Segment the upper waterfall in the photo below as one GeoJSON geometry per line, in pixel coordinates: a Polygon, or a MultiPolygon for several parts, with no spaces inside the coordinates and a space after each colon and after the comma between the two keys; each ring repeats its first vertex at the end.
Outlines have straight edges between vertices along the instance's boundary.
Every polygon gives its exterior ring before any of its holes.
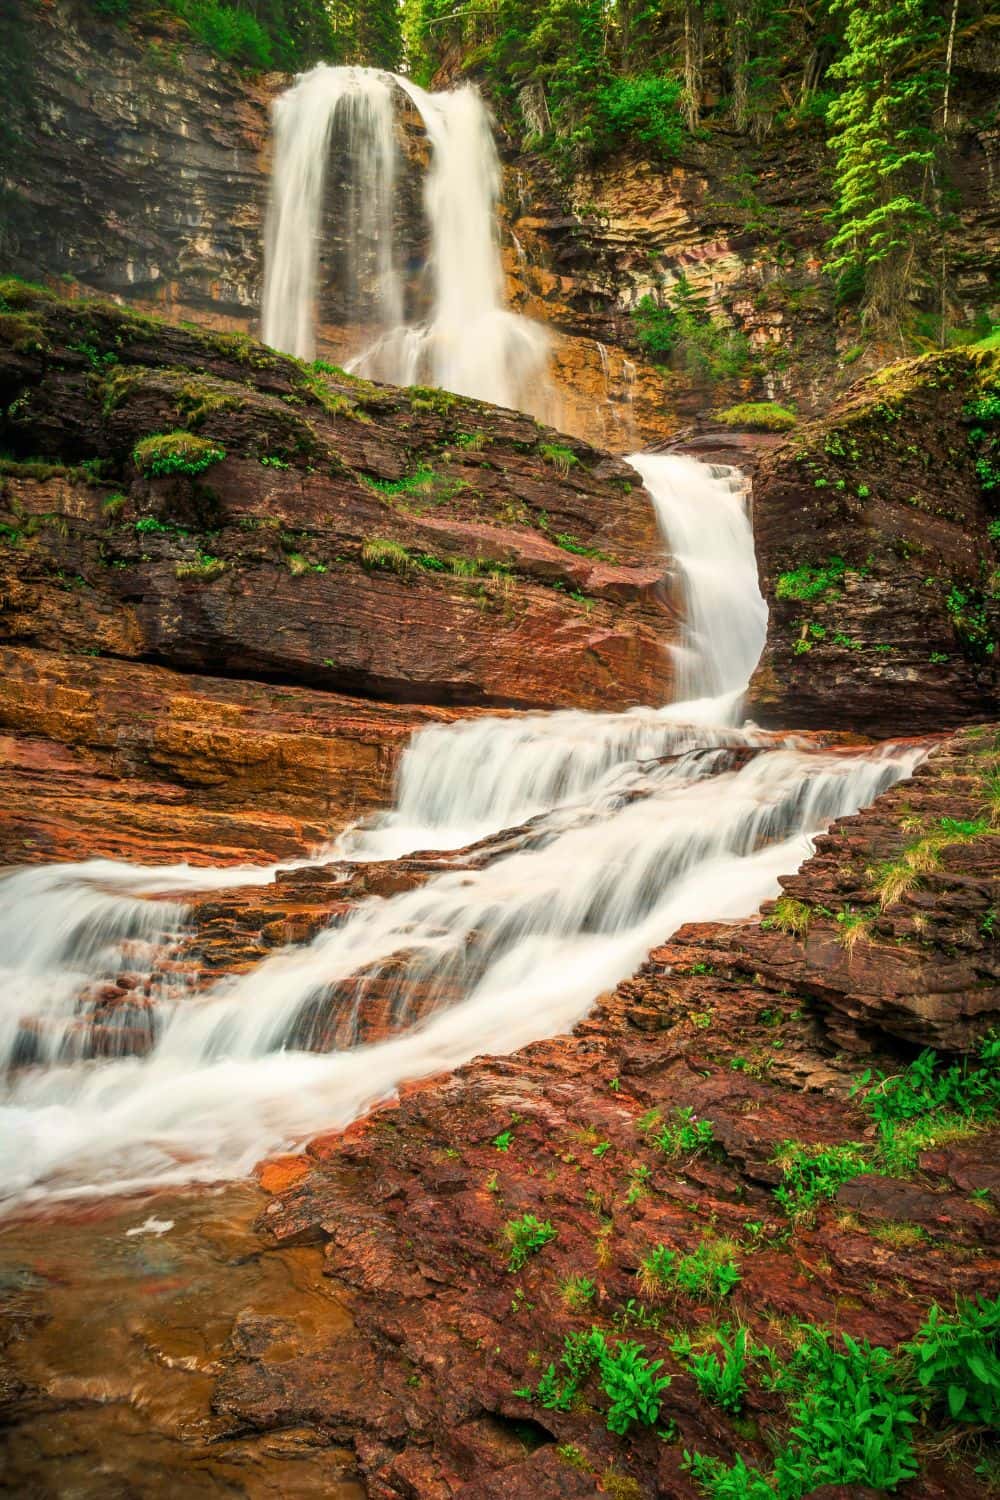
{"type": "Polygon", "coordinates": [[[336,158],[335,211],[343,226],[342,295],[352,321],[339,356],[354,373],[399,385],[426,384],[496,404],[545,414],[548,338],[541,326],[506,308],[497,224],[501,169],[484,104],[472,86],[431,95],[407,79],[369,68],[319,66],[302,76],[273,106],[275,153],[266,232],[262,335],[267,344],[310,360],[315,352],[324,202],[331,159],[336,158]],[[430,250],[415,277],[411,274],[412,247],[402,243],[396,210],[399,156],[395,119],[400,95],[408,98],[421,119],[432,153],[423,191],[430,250]]]}

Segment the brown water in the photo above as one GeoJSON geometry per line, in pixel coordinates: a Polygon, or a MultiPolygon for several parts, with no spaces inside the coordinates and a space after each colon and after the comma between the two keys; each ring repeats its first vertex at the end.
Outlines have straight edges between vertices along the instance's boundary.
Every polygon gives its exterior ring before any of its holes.
{"type": "Polygon", "coordinates": [[[318,1432],[304,1428],[267,1435],[237,1434],[230,1419],[213,1414],[210,1403],[234,1321],[243,1310],[293,1320],[305,1345],[320,1338],[327,1344],[349,1330],[352,1322],[322,1276],[322,1252],[314,1246],[263,1251],[251,1227],[265,1200],[257,1188],[243,1183],[219,1190],[155,1195],[62,1210],[58,1215],[0,1223],[0,1467],[0,1493],[24,1500],[122,1500],[230,1496],[363,1500],[364,1489],[352,1476],[350,1453],[326,1445],[318,1432]],[[152,1219],[173,1227],[128,1235],[152,1219]]]}

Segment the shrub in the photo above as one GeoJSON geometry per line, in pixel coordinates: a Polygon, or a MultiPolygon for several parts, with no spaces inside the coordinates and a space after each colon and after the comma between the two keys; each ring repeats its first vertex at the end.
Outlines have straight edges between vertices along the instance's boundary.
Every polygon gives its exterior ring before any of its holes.
{"type": "Polygon", "coordinates": [[[176,431],[171,433],[154,435],[139,442],[133,450],[133,459],[138,469],[148,477],[153,477],[174,474],[197,475],[226,457],[226,450],[216,443],[184,431],[176,431]]]}
{"type": "Polygon", "coordinates": [[[509,1221],[504,1228],[504,1234],[510,1245],[510,1251],[508,1265],[510,1271],[516,1272],[522,1269],[530,1256],[537,1254],[544,1246],[557,1237],[557,1231],[549,1221],[539,1221],[536,1216],[526,1213],[521,1218],[509,1221]]]}
{"type": "Polygon", "coordinates": [[[773,402],[761,402],[759,403],[741,403],[724,410],[713,413],[715,420],[729,427],[771,432],[782,432],[790,430],[796,426],[798,419],[793,412],[773,402]]]}
{"type": "Polygon", "coordinates": [[[664,160],[675,158],[681,148],[685,133],[679,105],[682,93],[682,83],[677,79],[650,74],[633,77],[618,77],[596,93],[595,102],[597,133],[605,135],[609,147],[618,144],[623,136],[632,137],[652,149],[652,153],[664,160]]]}

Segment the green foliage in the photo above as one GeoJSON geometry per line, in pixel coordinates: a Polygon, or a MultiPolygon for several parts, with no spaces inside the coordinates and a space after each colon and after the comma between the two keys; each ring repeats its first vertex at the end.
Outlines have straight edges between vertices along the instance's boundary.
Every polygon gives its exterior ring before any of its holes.
{"type": "Polygon", "coordinates": [[[514,1140],[513,1131],[508,1129],[498,1134],[493,1140],[492,1143],[495,1149],[502,1152],[508,1152],[514,1140]]]}
{"type": "Polygon", "coordinates": [[[613,1348],[600,1329],[594,1327],[587,1333],[574,1333],[566,1336],[560,1363],[564,1373],[561,1377],[552,1363],[542,1375],[535,1392],[525,1387],[514,1393],[528,1399],[534,1395],[544,1408],[565,1411],[570,1410],[584,1382],[595,1368],[600,1386],[609,1401],[606,1420],[609,1432],[625,1435],[634,1424],[654,1426],[660,1415],[662,1391],[670,1385],[670,1377],[658,1375],[663,1361],[651,1361],[644,1357],[644,1345],[621,1339],[613,1348]]]}
{"type": "Polygon", "coordinates": [[[761,920],[761,927],[766,930],[777,930],[801,938],[807,934],[812,918],[812,909],[803,902],[787,896],[782,896],[776,901],[773,913],[761,920]]]}
{"type": "Polygon", "coordinates": [[[642,350],[654,362],[662,363],[668,359],[698,377],[715,383],[735,378],[744,373],[749,359],[749,346],[745,337],[712,316],[706,297],[695,290],[685,277],[680,276],[661,304],[647,294],[633,310],[632,317],[636,338],[642,350]]]}
{"type": "Polygon", "coordinates": [[[788,1140],[774,1159],[783,1167],[783,1179],[775,1191],[775,1197],[784,1210],[793,1215],[809,1211],[819,1200],[833,1197],[842,1183],[871,1170],[861,1145],[852,1142],[830,1146],[806,1146],[788,1140]]]}
{"type": "Polygon", "coordinates": [[[692,1254],[682,1256],[662,1245],[657,1246],[640,1262],[639,1275],[641,1285],[648,1295],[663,1289],[673,1289],[691,1297],[708,1296],[719,1300],[729,1294],[742,1279],[740,1268],[735,1256],[736,1245],[730,1240],[705,1238],[692,1254]]]}
{"type": "Polygon", "coordinates": [[[934,1420],[995,1428],[1000,1417],[1000,1299],[960,1302],[953,1316],[933,1307],[916,1337],[893,1351],[806,1325],[802,1341],[772,1381],[788,1403],[788,1427],[775,1452],[772,1473],[765,1475],[739,1459],[732,1466],[707,1455],[684,1453],[684,1465],[706,1495],[715,1500],[799,1500],[823,1485],[860,1486],[890,1491],[914,1476],[917,1468],[911,1432],[917,1421],[934,1420]]]}
{"type": "Polygon", "coordinates": [[[300,0],[164,0],[105,0],[89,0],[90,7],[99,14],[121,21],[153,14],[165,7],[185,24],[193,40],[221,59],[252,70],[279,68],[289,71],[305,68],[320,60],[335,63],[357,62],[394,69],[400,65],[402,45],[399,11],[393,0],[300,0]]]}
{"type": "Polygon", "coordinates": [[[974,1301],[959,1302],[955,1315],[948,1317],[935,1306],[914,1340],[902,1347],[912,1362],[913,1374],[921,1404],[936,1417],[982,1425],[995,1430],[1000,1423],[1000,1298],[991,1300],[981,1297],[974,1301]]]}
{"type": "Polygon", "coordinates": [[[508,1221],[504,1228],[504,1234],[510,1246],[508,1265],[509,1271],[516,1272],[522,1269],[530,1256],[537,1254],[544,1246],[557,1237],[558,1232],[549,1221],[540,1221],[536,1216],[526,1213],[521,1218],[508,1221]]]}
{"type": "Polygon", "coordinates": [[[132,458],[137,467],[144,475],[154,477],[175,474],[195,476],[226,457],[226,451],[222,446],[184,431],[176,431],[171,433],[154,435],[139,442],[133,450],[132,458]]]}
{"type": "Polygon", "coordinates": [[[848,566],[841,557],[831,557],[824,563],[813,565],[803,565],[793,571],[782,573],[777,580],[775,591],[777,598],[810,601],[821,597],[831,589],[841,586],[848,566]]]}
{"type": "Polygon", "coordinates": [[[578,456],[569,448],[563,445],[546,443],[539,445],[539,453],[543,460],[556,468],[561,475],[566,476],[572,468],[579,463],[578,456]]]}
{"type": "Polygon", "coordinates": [[[880,1489],[891,1489],[915,1475],[917,1467],[908,1430],[915,1421],[915,1398],[899,1389],[892,1352],[844,1335],[839,1343],[819,1330],[811,1329],[793,1357],[787,1381],[796,1395],[790,1406],[791,1426],[785,1446],[776,1454],[775,1468],[778,1495],[800,1496],[824,1484],[839,1485],[864,1484],[880,1489]]]}
{"type": "Polygon", "coordinates": [[[374,538],[364,541],[362,548],[361,557],[363,565],[369,569],[391,571],[405,577],[411,572],[413,565],[407,548],[398,542],[381,538],[374,538]]]}
{"type": "Polygon", "coordinates": [[[671,1157],[695,1152],[713,1144],[715,1139],[712,1124],[707,1120],[695,1120],[693,1108],[689,1107],[679,1107],[674,1110],[670,1119],[654,1139],[654,1144],[667,1155],[671,1157]]]}
{"type": "Polygon", "coordinates": [[[842,83],[842,93],[829,104],[830,144],[835,164],[834,234],[831,239],[829,270],[862,290],[867,309],[876,317],[897,318],[928,263],[933,215],[927,187],[939,144],[933,116],[941,100],[943,73],[937,63],[935,47],[945,24],[941,8],[928,0],[830,0],[830,12],[845,19],[844,54],[830,67],[830,75],[842,83]]]}
{"type": "Polygon", "coordinates": [[[715,420],[728,427],[771,432],[782,432],[790,430],[797,425],[798,419],[795,414],[786,408],[773,402],[740,403],[727,409],[713,413],[715,420]]]}
{"type": "Polygon", "coordinates": [[[206,553],[199,552],[195,561],[176,564],[175,572],[177,579],[190,578],[207,581],[220,575],[227,569],[227,564],[224,560],[206,553]]]}
{"type": "Polygon", "coordinates": [[[736,1413],[741,1409],[747,1390],[745,1375],[747,1360],[747,1331],[742,1327],[730,1343],[720,1332],[715,1337],[725,1356],[723,1363],[713,1352],[691,1355],[689,1366],[701,1394],[724,1410],[736,1413]]]}
{"type": "Polygon", "coordinates": [[[637,141],[649,149],[650,155],[664,161],[673,160],[682,147],[684,135],[683,122],[679,107],[682,85],[678,79],[647,74],[639,76],[617,77],[597,92],[594,103],[598,137],[610,149],[629,140],[637,141]]]}

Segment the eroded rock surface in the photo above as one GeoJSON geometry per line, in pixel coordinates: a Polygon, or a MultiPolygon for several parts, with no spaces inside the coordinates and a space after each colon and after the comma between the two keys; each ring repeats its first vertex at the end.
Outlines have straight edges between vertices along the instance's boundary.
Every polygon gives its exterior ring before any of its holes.
{"type": "Polygon", "coordinates": [[[174,668],[270,679],[409,702],[612,709],[669,697],[669,640],[679,617],[650,499],[628,465],[513,413],[414,387],[406,393],[300,365],[241,338],[168,327],[103,304],[64,301],[8,283],[9,312],[0,317],[0,439],[14,455],[3,471],[2,636],[7,643],[155,661],[174,668]],[[165,464],[135,455],[136,445],[156,434],[174,434],[165,464]]]}
{"type": "MultiPolygon", "coordinates": [[[[942,1041],[942,1015],[907,1007],[899,979],[898,955],[908,955],[911,992],[941,993],[956,952],[976,978],[952,994],[951,1045],[970,1045],[998,1015],[995,864],[1000,834],[977,813],[995,775],[1000,738],[970,730],[935,752],[918,777],[893,789],[876,807],[836,826],[787,889],[839,901],[921,826],[977,825],[943,850],[939,863],[838,957],[759,921],[685,928],[603,1002],[576,1032],[408,1089],[399,1104],[262,1169],[261,1182],[274,1196],[259,1225],[272,1244],[322,1243],[329,1277],[353,1309],[357,1335],[304,1358],[288,1357],[288,1328],[259,1329],[238,1343],[214,1394],[217,1413],[264,1432],[304,1423],[333,1441],[352,1443],[371,1497],[578,1496],[610,1492],[691,1497],[699,1492],[681,1464],[684,1449],[768,1465],[767,1435],[780,1428],[780,1400],[755,1365],[739,1426],[701,1396],[674,1338],[725,1317],[780,1352],[802,1321],[891,1345],[915,1334],[930,1304],[1000,1289],[1000,1178],[991,1163],[998,1133],[973,1125],[919,1156],[920,1175],[860,1174],[804,1218],[790,1222],[773,1194],[789,1142],[812,1147],[871,1141],[870,1118],[852,1089],[860,1064],[837,1046],[864,1031],[867,1064],[891,1073],[904,1064],[892,1040],[942,1041]],[[671,1439],[633,1429],[625,1441],[611,1435],[589,1396],[562,1412],[520,1396],[560,1354],[563,1336],[596,1323],[642,1343],[672,1377],[660,1418],[671,1439]],[[742,1279],[725,1301],[642,1286],[637,1267],[655,1244],[690,1254],[706,1239],[727,1242],[742,1279]],[[505,1225],[526,1212],[550,1223],[557,1234],[515,1274],[509,1270],[505,1225]],[[679,1108],[712,1125],[713,1146],[665,1152],[652,1135],[679,1108]],[[844,1007],[835,976],[857,962],[864,1019],[844,1007]],[[934,928],[906,927],[921,899],[935,908],[934,928]],[[593,1289],[575,1304],[565,1286],[585,1276],[593,1289]]],[[[922,1500],[982,1494],[970,1461],[920,1438],[921,1476],[907,1491],[922,1500]]]]}
{"type": "Polygon", "coordinates": [[[926,732],[996,714],[1000,693],[1000,547],[995,536],[995,501],[977,476],[970,407],[998,386],[997,353],[953,352],[899,363],[858,384],[823,418],[793,433],[785,443],[761,459],[754,480],[754,528],[762,586],[770,607],[767,646],[751,684],[748,711],[762,722],[787,726],[838,726],[875,734],[926,732]]]}

